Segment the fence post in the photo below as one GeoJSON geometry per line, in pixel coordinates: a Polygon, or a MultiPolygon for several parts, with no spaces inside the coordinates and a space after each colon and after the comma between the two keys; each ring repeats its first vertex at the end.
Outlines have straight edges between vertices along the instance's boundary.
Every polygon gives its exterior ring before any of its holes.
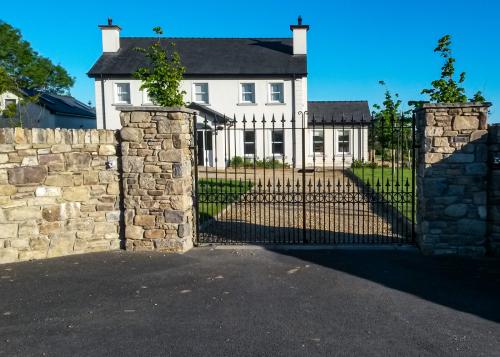
{"type": "Polygon", "coordinates": [[[192,139],[191,126],[193,118],[193,111],[183,108],[145,107],[120,107],[122,126],[121,130],[125,219],[125,245],[127,249],[135,250],[185,251],[193,247],[193,203],[192,199],[193,185],[191,164],[192,160],[191,143],[192,139]]]}
{"type": "Polygon", "coordinates": [[[417,243],[425,254],[451,254],[477,256],[484,255],[486,250],[487,218],[487,133],[487,119],[489,103],[462,103],[458,104],[425,104],[416,112],[417,120],[417,132],[420,145],[417,166],[417,243]]]}

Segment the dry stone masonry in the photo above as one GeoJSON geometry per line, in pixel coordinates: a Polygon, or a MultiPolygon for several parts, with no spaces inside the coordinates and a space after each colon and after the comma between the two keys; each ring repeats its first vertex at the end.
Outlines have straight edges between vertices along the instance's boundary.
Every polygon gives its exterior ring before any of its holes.
{"type": "Polygon", "coordinates": [[[425,104],[417,113],[417,129],[420,144],[417,177],[417,201],[418,243],[424,253],[433,254],[484,255],[486,250],[487,230],[487,176],[488,172],[487,119],[489,104],[425,104]]]}
{"type": "Polygon", "coordinates": [[[117,169],[117,142],[114,131],[99,130],[17,129],[0,129],[0,263],[60,256],[79,253],[116,249],[120,246],[119,233],[119,175],[117,169]]]}
{"type": "Polygon", "coordinates": [[[489,161],[491,170],[489,174],[488,207],[489,235],[489,244],[488,246],[493,254],[500,256],[500,124],[489,126],[489,161]]]}
{"type": "Polygon", "coordinates": [[[123,163],[123,176],[125,219],[125,236],[127,249],[139,250],[186,251],[193,246],[193,229],[192,172],[191,135],[192,111],[175,108],[145,108],[123,107],[121,115],[122,127],[121,131],[123,163]]]}

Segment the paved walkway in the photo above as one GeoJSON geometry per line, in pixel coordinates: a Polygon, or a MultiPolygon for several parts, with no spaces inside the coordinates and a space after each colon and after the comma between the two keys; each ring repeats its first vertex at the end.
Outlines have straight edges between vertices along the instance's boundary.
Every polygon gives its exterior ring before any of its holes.
{"type": "Polygon", "coordinates": [[[500,356],[500,261],[423,257],[416,251],[348,250],[322,251],[285,251],[217,249],[202,248],[180,255],[115,252],[5,265],[0,266],[0,356],[323,356],[337,355],[404,356],[500,356]]]}

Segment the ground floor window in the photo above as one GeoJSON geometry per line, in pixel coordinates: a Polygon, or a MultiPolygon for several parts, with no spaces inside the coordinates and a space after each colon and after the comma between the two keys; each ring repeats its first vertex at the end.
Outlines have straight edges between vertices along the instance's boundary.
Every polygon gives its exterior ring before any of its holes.
{"type": "Polygon", "coordinates": [[[316,154],[324,154],[324,131],[322,130],[314,130],[313,133],[313,152],[316,154]]]}
{"type": "Polygon", "coordinates": [[[244,155],[247,156],[254,156],[255,154],[255,131],[253,130],[248,130],[244,131],[244,155]]]}
{"type": "Polygon", "coordinates": [[[337,143],[338,147],[337,148],[337,152],[342,154],[346,154],[350,153],[350,131],[348,130],[340,130],[338,131],[337,132],[337,143]]]}
{"type": "Polygon", "coordinates": [[[273,155],[283,155],[284,153],[284,134],[283,130],[276,130],[272,132],[272,151],[273,155]]]}

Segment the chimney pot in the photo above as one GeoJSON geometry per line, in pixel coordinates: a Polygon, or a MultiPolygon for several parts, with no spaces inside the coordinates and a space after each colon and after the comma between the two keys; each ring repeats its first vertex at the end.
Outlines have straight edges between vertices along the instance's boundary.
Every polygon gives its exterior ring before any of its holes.
{"type": "Polygon", "coordinates": [[[307,33],[309,29],[309,25],[304,25],[303,22],[302,16],[299,15],[297,21],[297,25],[291,25],[290,28],[293,34],[293,55],[307,55],[307,33]]]}
{"type": "Polygon", "coordinates": [[[113,24],[113,20],[110,16],[107,20],[107,25],[100,25],[99,27],[102,33],[102,44],[103,52],[107,53],[112,52],[117,52],[120,48],[120,34],[121,28],[118,26],[113,24]]]}

